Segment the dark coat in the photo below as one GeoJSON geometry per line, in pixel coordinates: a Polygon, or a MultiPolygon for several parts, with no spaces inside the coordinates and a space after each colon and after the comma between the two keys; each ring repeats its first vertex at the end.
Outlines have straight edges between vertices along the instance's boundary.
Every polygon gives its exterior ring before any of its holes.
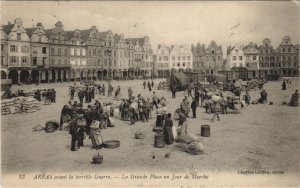
{"type": "Polygon", "coordinates": [[[197,107],[197,101],[195,100],[193,100],[191,104],[191,108],[194,109],[198,108],[197,107]]]}

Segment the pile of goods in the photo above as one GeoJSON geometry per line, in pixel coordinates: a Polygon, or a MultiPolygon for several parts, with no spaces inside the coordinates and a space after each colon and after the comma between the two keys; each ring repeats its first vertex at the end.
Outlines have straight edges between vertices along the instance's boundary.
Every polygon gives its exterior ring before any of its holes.
{"type": "Polygon", "coordinates": [[[40,110],[40,102],[35,99],[31,97],[16,97],[14,98],[1,100],[1,115],[13,114],[25,112],[30,113],[40,110]]]}
{"type": "Polygon", "coordinates": [[[188,144],[186,143],[181,143],[176,145],[176,146],[178,149],[186,152],[193,155],[198,155],[202,154],[204,150],[203,148],[204,148],[202,143],[198,141],[195,141],[188,144]]]}

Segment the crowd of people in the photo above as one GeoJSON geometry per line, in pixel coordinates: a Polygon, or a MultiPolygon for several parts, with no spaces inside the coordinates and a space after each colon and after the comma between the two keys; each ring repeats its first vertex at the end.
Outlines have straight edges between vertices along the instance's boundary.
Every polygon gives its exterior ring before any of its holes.
{"type": "MultiPolygon", "coordinates": [[[[130,121],[130,125],[134,125],[137,121],[146,122],[153,117],[153,110],[156,114],[156,127],[160,127],[165,137],[165,143],[170,144],[180,141],[182,137],[187,136],[188,123],[186,118],[197,118],[197,108],[203,107],[207,113],[213,114],[211,120],[212,122],[216,120],[221,121],[220,114],[228,114],[230,110],[235,109],[236,101],[244,101],[243,105],[250,105],[252,99],[248,90],[244,91],[240,88],[230,86],[232,95],[228,96],[224,88],[215,89],[213,93],[205,88],[198,85],[190,85],[184,95],[184,97],[180,104],[180,110],[177,115],[179,120],[177,126],[173,121],[172,114],[168,112],[166,99],[163,97],[158,97],[155,91],[152,91],[154,83],[143,81],[143,90],[147,87],[152,93],[152,97],[147,97],[140,94],[135,95],[133,89],[129,86],[127,99],[122,98],[119,105],[116,107],[118,114],[118,118],[124,121],[130,121]],[[192,98],[191,102],[188,98],[192,98]]],[[[106,109],[97,99],[92,106],[91,101],[95,98],[95,94],[101,95],[105,95],[105,86],[100,84],[95,86],[77,91],[79,102],[75,101],[64,106],[61,113],[61,119],[60,126],[64,127],[65,122],[69,124],[72,137],[71,144],[71,150],[75,151],[83,145],[83,141],[86,136],[90,138],[94,149],[101,149],[103,140],[102,141],[101,129],[114,126],[110,117],[112,116],[111,111],[106,109]],[[83,102],[88,103],[87,109],[83,109],[83,102]],[[75,147],[77,142],[77,148],[75,147]]],[[[261,85],[260,97],[257,102],[266,103],[268,100],[268,95],[261,85]]],[[[299,104],[299,94],[297,90],[293,95],[290,104],[299,104]]],[[[174,98],[177,91],[176,86],[171,86],[172,98],[174,98]]],[[[121,90],[119,85],[114,94],[115,97],[120,96],[121,90]]],[[[71,88],[70,92],[71,98],[73,101],[76,90],[71,88]]],[[[108,87],[113,91],[112,84],[108,87]]]]}
{"type": "Polygon", "coordinates": [[[56,103],[56,92],[54,88],[50,89],[46,89],[42,90],[37,89],[34,94],[34,98],[39,101],[44,101],[44,104],[47,105],[51,105],[52,103],[56,103]]]}

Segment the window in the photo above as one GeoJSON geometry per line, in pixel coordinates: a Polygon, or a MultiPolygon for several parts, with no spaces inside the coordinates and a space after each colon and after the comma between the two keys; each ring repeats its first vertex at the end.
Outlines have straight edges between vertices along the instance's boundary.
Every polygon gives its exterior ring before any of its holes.
{"type": "Polygon", "coordinates": [[[214,54],[214,50],[212,50],[212,54],[214,54]]]}
{"type": "Polygon", "coordinates": [[[11,56],[10,59],[10,63],[14,64],[17,63],[17,57],[15,56],[11,56]]]}
{"type": "Polygon", "coordinates": [[[47,54],[47,47],[42,47],[42,52],[43,54],[47,54]]]}
{"type": "Polygon", "coordinates": [[[288,61],[291,61],[291,57],[289,55],[288,57],[288,61]]]}
{"type": "Polygon", "coordinates": [[[4,65],[4,56],[1,56],[1,65],[4,65]]]}
{"type": "Polygon", "coordinates": [[[185,56],[182,56],[182,60],[185,61],[185,56]]]}
{"type": "Polygon", "coordinates": [[[66,48],[65,47],[64,52],[65,56],[68,56],[68,49],[66,48]]]}
{"type": "Polygon", "coordinates": [[[284,47],[282,51],[285,52],[285,48],[284,47]]]}
{"type": "Polygon", "coordinates": [[[51,48],[51,52],[50,50],[51,55],[55,55],[55,48],[51,48]]]}
{"type": "Polygon", "coordinates": [[[33,57],[32,61],[32,65],[36,66],[37,64],[37,57],[33,57]]]}
{"type": "Polygon", "coordinates": [[[288,48],[288,52],[291,52],[291,48],[288,48]]]}
{"type": "Polygon", "coordinates": [[[115,58],[117,55],[116,51],[113,51],[115,52],[113,53],[115,58]]]}
{"type": "Polygon", "coordinates": [[[5,51],[4,50],[4,44],[1,44],[1,52],[5,51]]]}
{"type": "Polygon", "coordinates": [[[22,64],[27,64],[27,57],[21,57],[21,60],[22,64]]]}
{"type": "Polygon", "coordinates": [[[116,66],[116,60],[114,60],[114,66],[116,66]]]}
{"type": "Polygon", "coordinates": [[[173,55],[172,60],[175,61],[175,56],[174,57],[173,55]]]}
{"type": "Polygon", "coordinates": [[[282,56],[283,61],[287,60],[286,59],[285,56],[282,56]]]}
{"type": "Polygon", "coordinates": [[[20,41],[21,39],[21,33],[17,33],[17,40],[20,41]]]}
{"type": "Polygon", "coordinates": [[[253,60],[256,60],[256,56],[253,56],[253,60]]]}
{"type": "Polygon", "coordinates": [[[11,45],[10,48],[10,52],[17,52],[18,50],[17,51],[17,46],[13,45],[11,45]]]}
{"type": "MultiPolygon", "coordinates": [[[[76,51],[76,55],[79,56],[80,56],[80,48],[77,48],[76,51]]],[[[95,49],[93,52],[94,54],[95,49]]]]}
{"type": "Polygon", "coordinates": [[[185,63],[183,63],[183,67],[185,67],[185,63]]]}
{"type": "Polygon", "coordinates": [[[177,66],[180,67],[180,63],[178,61],[177,66]]]}
{"type": "Polygon", "coordinates": [[[178,56],[177,59],[178,60],[180,61],[180,56],[178,56]]]}
{"type": "Polygon", "coordinates": [[[61,59],[58,59],[58,65],[61,65],[61,59]]]}
{"type": "Polygon", "coordinates": [[[71,48],[71,56],[74,56],[74,48],[71,48]]]}
{"type": "Polygon", "coordinates": [[[162,57],[159,57],[159,61],[162,61],[162,57]]]}
{"type": "MultiPolygon", "coordinates": [[[[96,56],[96,49],[93,49],[93,56],[96,56]]],[[[80,53],[80,52],[79,51],[79,53],[80,53]]]]}
{"type": "Polygon", "coordinates": [[[187,66],[190,66],[190,62],[189,63],[188,61],[187,66]]]}
{"type": "Polygon", "coordinates": [[[239,60],[243,60],[243,57],[241,56],[239,56],[239,60]]]}
{"type": "Polygon", "coordinates": [[[236,56],[234,56],[233,55],[232,60],[236,60],[236,56]]]}
{"type": "Polygon", "coordinates": [[[58,48],[58,56],[62,55],[61,54],[61,48],[58,48]]]}
{"type": "Polygon", "coordinates": [[[168,56],[164,56],[164,61],[168,61],[168,56]]]}
{"type": "Polygon", "coordinates": [[[37,46],[33,46],[32,53],[34,54],[38,54],[38,50],[37,46]]]}
{"type": "Polygon", "coordinates": [[[45,57],[43,57],[43,65],[47,64],[47,58],[45,57]]]}
{"type": "Polygon", "coordinates": [[[68,59],[65,59],[64,61],[64,65],[68,65],[68,59]]]}
{"type": "Polygon", "coordinates": [[[173,67],[175,67],[175,62],[173,62],[173,67]]]}

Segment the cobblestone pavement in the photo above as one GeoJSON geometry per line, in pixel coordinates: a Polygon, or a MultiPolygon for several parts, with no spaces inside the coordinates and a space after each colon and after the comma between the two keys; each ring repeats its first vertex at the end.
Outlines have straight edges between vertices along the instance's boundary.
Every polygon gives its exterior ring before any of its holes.
{"type": "MultiPolygon", "coordinates": [[[[37,112],[2,116],[2,123],[1,127],[2,135],[2,174],[36,171],[36,173],[80,171],[101,171],[117,172],[130,170],[130,172],[141,170],[148,171],[167,171],[171,172],[184,171],[194,173],[198,171],[227,172],[235,172],[239,170],[256,170],[260,169],[271,170],[282,170],[286,173],[299,172],[299,108],[280,105],[284,97],[288,100],[298,86],[299,81],[293,81],[291,88],[285,91],[281,91],[281,82],[270,82],[266,84],[265,88],[269,95],[269,101],[274,101],[274,105],[263,104],[253,105],[241,110],[241,114],[221,115],[221,121],[210,123],[211,114],[206,114],[202,108],[197,109],[197,119],[188,119],[188,132],[199,137],[204,145],[205,154],[197,155],[192,155],[175,149],[168,158],[163,157],[172,149],[173,145],[160,149],[154,147],[154,134],[152,130],[155,123],[155,117],[148,122],[139,122],[132,126],[115,118],[116,127],[101,131],[105,140],[118,139],[121,143],[121,147],[116,149],[91,150],[91,140],[85,141],[85,146],[76,152],[70,152],[70,146],[71,136],[65,131],[57,131],[53,133],[37,132],[32,132],[32,126],[39,124],[43,124],[48,120],[59,120],[61,108],[68,102],[68,85],[73,83],[42,84],[37,88],[56,88],[58,101],[52,105],[42,105],[42,109],[37,112]],[[211,125],[211,136],[206,138],[199,136],[200,128],[204,124],[211,125]],[[91,164],[92,156],[100,152],[104,157],[101,167],[91,164]],[[143,140],[134,140],[134,133],[138,130],[143,131],[146,136],[143,140]]],[[[127,90],[130,85],[133,89],[135,95],[140,93],[148,98],[152,94],[142,88],[142,79],[132,81],[112,81],[114,88],[120,85],[123,95],[127,95],[127,90]]],[[[183,97],[183,92],[179,92],[175,99],[171,99],[171,92],[164,90],[156,90],[158,96],[165,96],[167,100],[167,108],[172,114],[178,107],[183,97]]],[[[27,90],[38,87],[30,84],[30,86],[14,86],[13,90],[21,88],[27,90]]],[[[251,91],[252,99],[258,99],[259,91],[251,91]]],[[[105,98],[99,98],[100,102],[109,101],[105,98]]],[[[158,80],[156,80],[155,88],[157,88],[158,80]]]]}

